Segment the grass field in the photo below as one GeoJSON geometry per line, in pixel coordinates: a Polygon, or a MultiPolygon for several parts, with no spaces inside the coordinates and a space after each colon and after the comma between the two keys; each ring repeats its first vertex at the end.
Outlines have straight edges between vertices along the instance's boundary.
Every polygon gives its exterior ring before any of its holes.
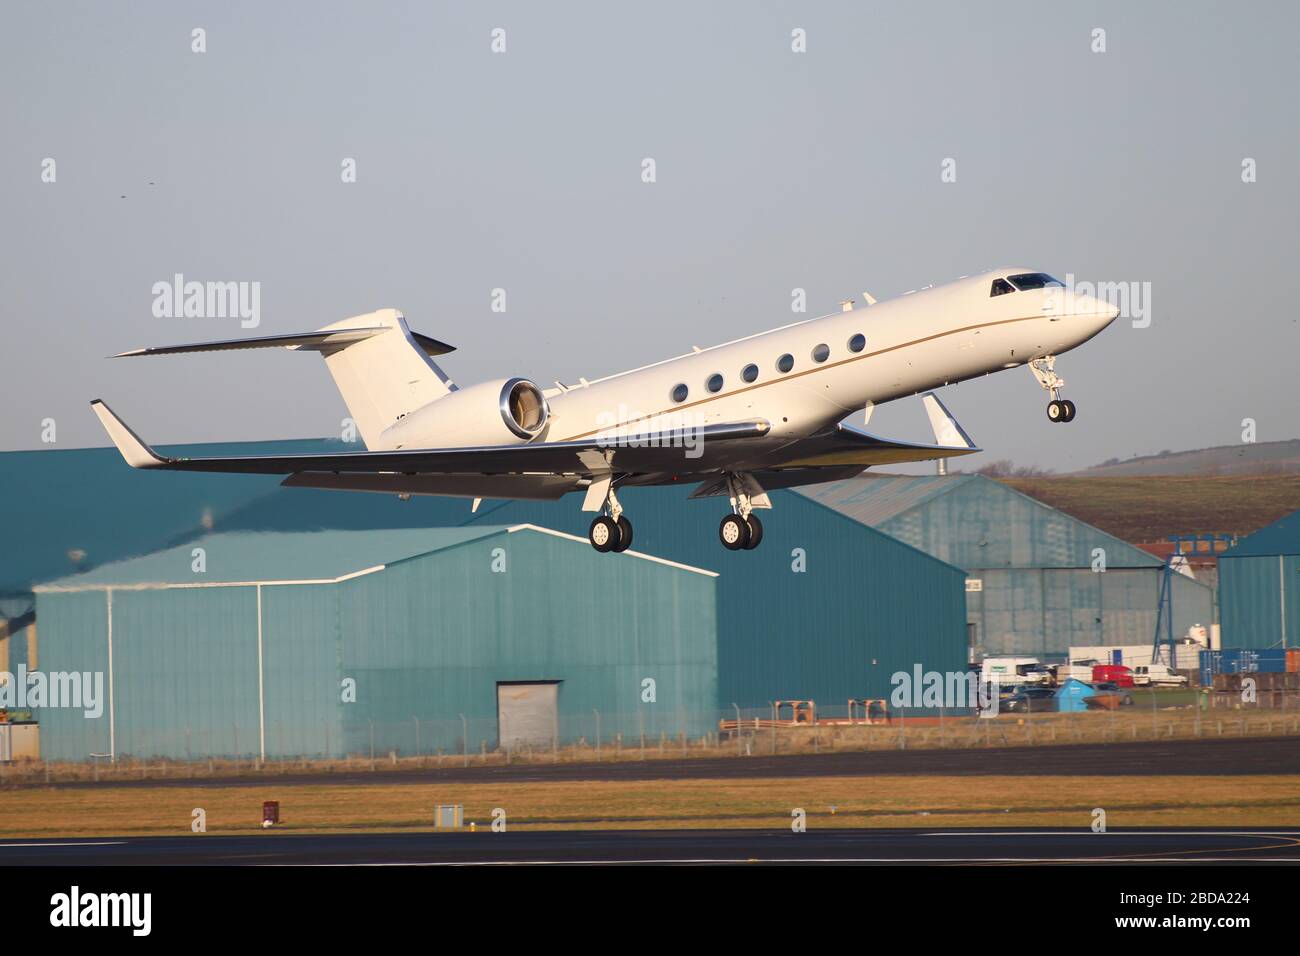
{"type": "Polygon", "coordinates": [[[6,793],[0,838],[69,837],[124,835],[181,835],[191,832],[192,811],[203,808],[209,834],[258,832],[262,800],[281,801],[281,832],[322,833],[431,830],[435,805],[457,803],[465,807],[465,823],[488,829],[494,808],[504,808],[509,829],[646,829],[700,827],[788,828],[794,808],[805,810],[809,827],[1023,826],[1089,826],[1094,808],[1105,808],[1108,826],[1300,826],[1300,776],[1259,776],[1248,780],[1207,777],[1016,777],[881,776],[789,779],[524,782],[430,786],[426,784],[330,785],[80,790],[28,790],[6,793]]]}
{"type": "Polygon", "coordinates": [[[1005,480],[1009,486],[1129,542],[1159,541],[1174,533],[1209,532],[1246,535],[1300,508],[1300,474],[1230,477],[1057,477],[1005,480]]]}

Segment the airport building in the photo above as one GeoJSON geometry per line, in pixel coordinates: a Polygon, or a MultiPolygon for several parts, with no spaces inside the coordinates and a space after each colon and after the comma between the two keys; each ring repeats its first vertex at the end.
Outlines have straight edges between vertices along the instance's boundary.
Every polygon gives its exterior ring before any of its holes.
{"type": "MultiPolygon", "coordinates": [[[[844,709],[849,700],[888,697],[893,673],[914,670],[960,671],[966,666],[965,572],[791,491],[773,492],[763,546],[754,551],[726,552],[716,537],[726,498],[689,500],[689,488],[626,489],[620,497],[637,528],[633,554],[597,555],[585,541],[589,521],[575,496],[554,503],[485,501],[475,514],[468,500],[280,488],[276,477],[131,471],[113,449],[12,453],[22,467],[0,469],[0,490],[28,503],[0,560],[0,607],[13,635],[0,646],[10,661],[52,671],[106,663],[110,622],[115,646],[111,727],[47,710],[40,716],[42,752],[51,759],[84,759],[88,753],[298,755],[400,752],[495,749],[503,740],[497,685],[559,682],[554,704],[560,742],[698,736],[737,706],[748,715],[766,714],[775,700],[815,700],[822,712],[844,709]],[[549,561],[512,561],[504,575],[490,572],[481,551],[498,545],[455,535],[507,535],[520,524],[571,534],[579,541],[550,534],[549,561]],[[461,694],[468,678],[445,685],[405,684],[422,670],[455,670],[455,659],[435,656],[432,642],[458,614],[470,630],[451,647],[485,656],[472,701],[461,694]],[[460,581],[454,613],[438,614],[424,596],[431,578],[460,581]],[[664,680],[641,670],[667,640],[682,671],[664,680]],[[214,648],[255,647],[259,619],[263,638],[261,697],[256,695],[255,651],[215,661],[214,648]],[[630,678],[655,680],[656,720],[640,701],[623,698],[630,678]],[[356,678],[356,702],[320,698],[320,686],[356,678]],[[546,650],[545,668],[513,642],[526,627],[546,650]],[[365,697],[366,678],[377,674],[400,692],[365,697]],[[295,681],[278,654],[289,648],[309,685],[295,681]],[[191,567],[193,548],[204,548],[206,576],[198,583],[191,567]],[[628,639],[628,612],[645,620],[628,639]],[[470,571],[491,583],[467,591],[470,571]],[[505,599],[513,617],[488,613],[505,599]]],[[[174,448],[186,454],[309,452],[337,442],[174,448]]]]}
{"type": "Polygon", "coordinates": [[[42,671],[106,675],[98,716],[73,706],[40,710],[42,753],[47,760],[82,760],[93,754],[191,759],[215,756],[276,757],[479,753],[482,748],[550,748],[582,737],[697,736],[716,729],[716,573],[649,557],[607,561],[583,539],[531,526],[218,534],[35,587],[42,671]]]}
{"type": "MultiPolygon", "coordinates": [[[[1154,642],[1163,563],[1144,551],[1001,483],[977,474],[945,476],[863,476],[801,489],[809,498],[965,570],[966,623],[973,661],[986,656],[1017,655],[1063,660],[1072,645],[1130,645],[1154,642]]],[[[1214,620],[1214,590],[1182,574],[1171,575],[1174,634],[1178,639],[1196,624],[1209,626],[1214,620]]]]}
{"type": "Polygon", "coordinates": [[[1218,557],[1222,646],[1228,648],[1259,648],[1300,647],[1300,514],[1299,510],[1241,540],[1218,557]]]}

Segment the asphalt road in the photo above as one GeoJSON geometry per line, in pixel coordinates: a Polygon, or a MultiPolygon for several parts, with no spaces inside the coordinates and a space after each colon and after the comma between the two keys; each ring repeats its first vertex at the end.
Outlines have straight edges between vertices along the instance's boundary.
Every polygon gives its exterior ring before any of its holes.
{"type": "Polygon", "coordinates": [[[340,773],[299,772],[190,779],[181,775],[160,779],[55,784],[58,788],[245,786],[264,780],[283,786],[331,783],[448,783],[601,780],[710,779],[877,775],[1116,776],[1231,776],[1300,774],[1300,739],[1283,737],[1264,737],[1081,744],[961,750],[874,750],[801,755],[671,759],[593,763],[491,765],[462,767],[446,757],[442,769],[408,770],[381,770],[340,773]]]}
{"type": "Polygon", "coordinates": [[[0,843],[0,866],[299,865],[519,865],[639,863],[711,864],[771,862],[885,864],[1179,863],[1186,864],[1300,863],[1300,829],[1252,830],[1208,829],[1133,829],[1097,834],[1085,829],[818,829],[813,825],[804,833],[774,830],[579,831],[306,835],[268,833],[241,836],[133,837],[72,840],[28,840],[0,843]]]}

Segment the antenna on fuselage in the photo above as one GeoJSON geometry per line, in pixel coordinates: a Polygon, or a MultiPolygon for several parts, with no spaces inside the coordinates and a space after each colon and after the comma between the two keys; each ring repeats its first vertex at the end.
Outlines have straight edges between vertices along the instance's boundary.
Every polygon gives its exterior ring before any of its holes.
{"type": "Polygon", "coordinates": [[[862,294],[868,306],[875,305],[877,301],[869,292],[863,291],[862,294]]]}

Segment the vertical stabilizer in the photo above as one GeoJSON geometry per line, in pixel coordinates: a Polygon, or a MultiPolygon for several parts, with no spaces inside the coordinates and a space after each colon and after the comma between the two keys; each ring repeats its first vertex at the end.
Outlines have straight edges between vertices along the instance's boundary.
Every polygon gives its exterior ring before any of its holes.
{"type": "Polygon", "coordinates": [[[379,448],[379,437],[384,430],[409,413],[455,390],[455,385],[428,354],[441,343],[413,336],[401,312],[394,309],[383,309],[370,313],[352,317],[322,328],[320,332],[357,328],[384,328],[384,332],[338,346],[320,349],[328,369],[363,439],[371,450],[379,448]]]}

